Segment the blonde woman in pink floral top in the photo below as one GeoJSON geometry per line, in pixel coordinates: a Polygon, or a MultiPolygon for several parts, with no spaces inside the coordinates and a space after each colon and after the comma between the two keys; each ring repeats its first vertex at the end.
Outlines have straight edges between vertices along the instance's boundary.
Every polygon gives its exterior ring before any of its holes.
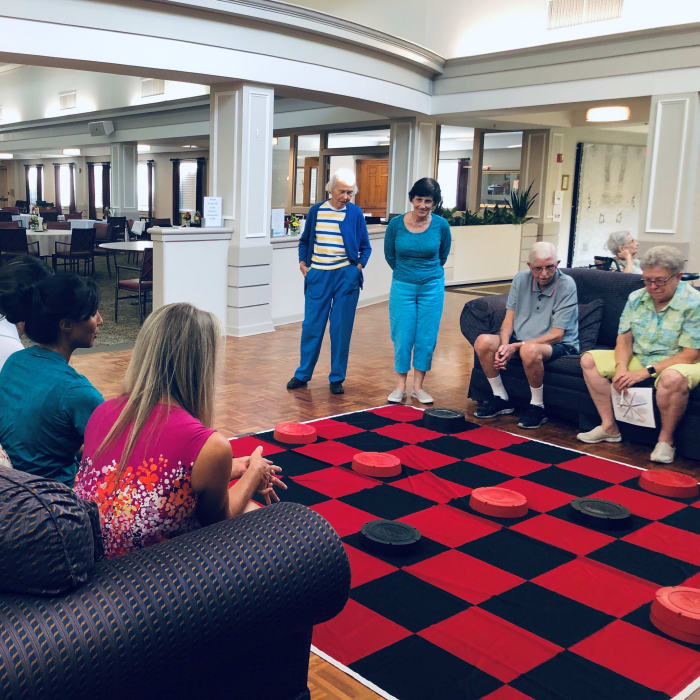
{"type": "Polygon", "coordinates": [[[268,503],[277,499],[273,486],[285,488],[276,475],[281,469],[262,457],[260,447],[248,458],[233,459],[228,440],[211,428],[216,352],[219,334],[217,322],[212,315],[187,304],[173,304],[161,308],[149,316],[138,336],[126,377],[127,394],[103,403],[92,415],[85,429],[83,458],[76,477],[75,490],[79,497],[96,502],[99,510],[105,551],[108,556],[119,555],[258,507],[249,500],[256,491],[262,493],[268,503]],[[229,481],[237,478],[235,484],[229,488],[229,481]]]}

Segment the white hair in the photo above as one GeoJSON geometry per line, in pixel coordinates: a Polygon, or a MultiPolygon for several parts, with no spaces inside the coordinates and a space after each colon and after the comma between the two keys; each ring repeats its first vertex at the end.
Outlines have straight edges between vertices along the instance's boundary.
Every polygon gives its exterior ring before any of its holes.
{"type": "Polygon", "coordinates": [[[535,260],[543,260],[551,257],[551,258],[556,259],[557,255],[555,246],[550,241],[539,241],[534,243],[529,252],[528,260],[531,264],[535,260]]]}
{"type": "Polygon", "coordinates": [[[336,186],[338,181],[353,187],[353,194],[356,194],[358,190],[356,182],[356,177],[355,172],[348,168],[340,168],[333,172],[325,188],[328,193],[331,193],[336,186]]]}
{"type": "Polygon", "coordinates": [[[607,241],[607,247],[614,256],[617,256],[621,247],[625,245],[627,238],[631,235],[630,231],[617,231],[610,234],[607,241]]]}

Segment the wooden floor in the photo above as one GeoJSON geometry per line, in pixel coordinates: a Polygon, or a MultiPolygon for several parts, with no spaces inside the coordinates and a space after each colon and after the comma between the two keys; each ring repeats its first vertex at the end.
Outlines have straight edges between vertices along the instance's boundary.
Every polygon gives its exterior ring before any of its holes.
{"type": "MultiPolygon", "coordinates": [[[[344,396],[330,395],[328,383],[329,351],[325,344],[313,379],[306,388],[290,392],[284,388],[299,362],[300,323],[282,326],[272,333],[242,338],[227,338],[219,372],[215,426],[228,437],[268,429],[281,422],[306,420],[385,404],[388,393],[394,388],[393,353],[389,334],[387,304],[381,303],[357,311],[344,396]]],[[[473,417],[474,404],[465,398],[473,361],[473,351],[459,331],[459,316],[463,306],[471,297],[460,294],[445,294],[445,308],[438,344],[425,388],[435,399],[435,405],[457,409],[470,414],[469,419],[537,439],[641,467],[651,467],[648,448],[623,443],[617,444],[583,445],[575,439],[576,426],[553,420],[535,432],[517,428],[517,418],[510,416],[480,421],[473,417]]],[[[73,356],[72,365],[87,376],[107,399],[120,394],[122,380],[131,354],[129,350],[73,356]]],[[[309,685],[313,700],[332,698],[374,698],[378,696],[312,653],[310,667],[309,685]]],[[[677,459],[674,467],[700,477],[700,464],[696,461],[677,459]]]]}

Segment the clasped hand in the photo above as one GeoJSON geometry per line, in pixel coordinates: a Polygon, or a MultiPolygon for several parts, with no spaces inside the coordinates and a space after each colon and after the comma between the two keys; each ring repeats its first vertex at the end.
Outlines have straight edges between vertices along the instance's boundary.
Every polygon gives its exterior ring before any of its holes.
{"type": "Polygon", "coordinates": [[[506,367],[509,360],[513,355],[517,349],[514,344],[510,343],[506,344],[501,344],[496,351],[494,359],[494,367],[499,370],[504,370],[506,367]]]}
{"type": "Polygon", "coordinates": [[[632,371],[626,370],[616,373],[612,381],[612,385],[618,393],[621,393],[632,386],[650,377],[646,369],[632,371]]]}
{"type": "Polygon", "coordinates": [[[249,473],[251,478],[257,481],[257,492],[263,495],[266,505],[270,505],[271,502],[280,502],[279,497],[275,491],[275,487],[286,490],[287,486],[276,476],[282,472],[281,468],[262,456],[262,448],[258,447],[250,457],[233,458],[231,479],[241,478],[244,474],[249,473]]]}

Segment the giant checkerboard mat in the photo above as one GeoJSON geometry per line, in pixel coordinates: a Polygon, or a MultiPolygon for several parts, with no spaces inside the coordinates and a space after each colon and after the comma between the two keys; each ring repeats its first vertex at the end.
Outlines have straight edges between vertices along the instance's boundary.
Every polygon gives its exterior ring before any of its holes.
{"type": "Polygon", "coordinates": [[[319,436],[315,443],[293,448],[273,440],[273,430],[232,441],[235,456],[248,455],[258,444],[283,470],[288,489],[281,498],[308,505],[327,519],[344,541],[352,570],[349,602],[336,618],[315,628],[313,646],[364,680],[399,699],[454,698],[599,700],[604,698],[638,700],[683,696],[700,672],[700,648],[667,637],[649,623],[649,605],[658,587],[683,584],[700,587],[700,503],[667,499],[638,488],[639,469],[474,424],[458,434],[446,435],[421,426],[422,411],[406,406],[389,406],[313,421],[319,436]],[[417,527],[424,536],[419,551],[404,557],[378,556],[365,551],[358,531],[365,522],[379,518],[398,519],[417,527]],[[570,500],[590,495],[624,504],[634,513],[630,526],[620,532],[597,531],[572,522],[570,500]],[[500,520],[475,513],[468,505],[471,489],[499,484],[527,495],[531,511],[518,520],[500,520]],[[401,476],[384,480],[363,477],[349,468],[354,454],[360,451],[383,451],[397,455],[404,466],[401,476]]]}

